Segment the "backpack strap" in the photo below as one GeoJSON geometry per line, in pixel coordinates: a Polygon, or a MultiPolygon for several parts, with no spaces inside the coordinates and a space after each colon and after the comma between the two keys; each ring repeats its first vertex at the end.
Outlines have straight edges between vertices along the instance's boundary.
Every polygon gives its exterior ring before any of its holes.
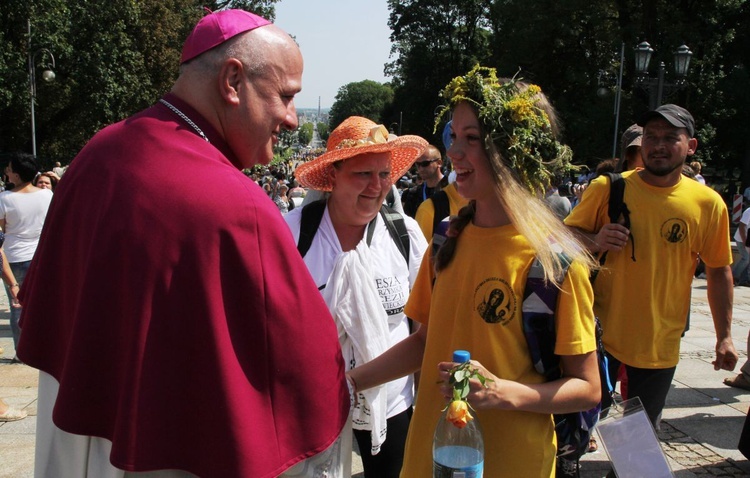
{"type": "MultiPolygon", "coordinates": [[[[602,173],[610,179],[610,192],[608,204],[608,216],[611,223],[618,223],[621,216],[623,220],[623,226],[630,230],[631,225],[630,216],[630,212],[624,200],[625,181],[621,173],[606,172],[608,173],[602,173]]],[[[631,260],[636,261],[634,249],[635,247],[632,232],[629,234],[631,242],[631,260]]],[[[599,258],[600,265],[604,265],[606,261],[607,250],[599,258]]],[[[591,277],[595,278],[596,274],[591,277]]]]}
{"type": "MultiPolygon", "coordinates": [[[[326,199],[321,199],[305,206],[302,210],[301,216],[300,231],[297,248],[301,256],[304,258],[310,247],[316,234],[325,211],[326,205],[326,199]]],[[[386,226],[391,236],[408,264],[409,264],[410,241],[403,216],[395,210],[391,209],[386,206],[382,206],[380,212],[386,226]]],[[[373,237],[375,218],[368,226],[366,240],[369,247],[373,237]]]]}
{"type": "Polygon", "coordinates": [[[439,229],[439,225],[442,220],[450,216],[450,205],[447,193],[441,189],[434,194],[431,199],[434,205],[433,228],[433,234],[439,229]]]}
{"type": "MultiPolygon", "coordinates": [[[[410,245],[410,241],[403,216],[398,212],[384,205],[380,208],[380,213],[389,232],[392,238],[406,262],[409,266],[410,245]]],[[[370,236],[368,239],[368,245],[369,245],[371,238],[370,236]]]]}
{"type": "Polygon", "coordinates": [[[385,199],[386,205],[390,208],[392,208],[395,202],[395,195],[392,187],[387,194],[385,199]]]}
{"type": "Polygon", "coordinates": [[[302,210],[301,217],[300,231],[297,248],[301,256],[304,258],[312,243],[321,221],[326,207],[326,199],[320,199],[304,206],[302,210]]]}
{"type": "MultiPolygon", "coordinates": [[[[545,376],[547,381],[554,380],[562,376],[559,356],[554,354],[556,338],[555,315],[559,292],[559,288],[545,279],[544,269],[539,259],[535,258],[529,270],[524,291],[522,307],[522,326],[533,364],[537,372],[545,376]]],[[[560,254],[563,269],[561,275],[558,279],[561,284],[570,266],[570,259],[566,256],[560,254]]]]}
{"type": "Polygon", "coordinates": [[[630,227],[630,212],[624,202],[624,193],[625,183],[621,173],[606,172],[608,173],[603,173],[609,178],[610,184],[610,194],[608,204],[608,215],[611,223],[617,223],[622,215],[625,223],[624,226],[628,228],[630,227]]]}

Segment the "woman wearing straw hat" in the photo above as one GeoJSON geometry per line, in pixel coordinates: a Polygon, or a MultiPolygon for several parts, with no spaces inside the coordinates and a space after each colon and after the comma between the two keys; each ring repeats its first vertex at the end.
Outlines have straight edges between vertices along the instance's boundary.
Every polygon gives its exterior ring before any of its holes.
{"type": "MultiPolygon", "coordinates": [[[[402,217],[408,237],[408,247],[398,244],[388,228],[392,225],[380,211],[387,194],[396,180],[402,177],[427,146],[426,141],[416,136],[390,136],[384,127],[362,117],[350,117],[331,132],[324,155],[297,168],[295,176],[303,187],[325,192],[324,199],[293,210],[284,216],[298,244],[301,236],[314,235],[307,251],[302,250],[305,262],[329,307],[336,322],[345,362],[349,368],[365,363],[409,336],[409,324],[403,309],[419,268],[427,244],[416,222],[408,217],[402,217]],[[307,221],[313,208],[322,208],[322,219],[311,227],[307,221]]],[[[398,477],[402,465],[404,446],[411,415],[414,392],[413,377],[408,375],[362,393],[352,413],[352,422],[367,478],[398,477]]]]}
{"type": "Polygon", "coordinates": [[[540,199],[554,174],[570,167],[570,150],[558,142],[553,132],[551,109],[537,86],[498,80],[494,69],[476,67],[472,71],[451,81],[442,93],[452,111],[452,144],[447,153],[457,173],[457,189],[469,202],[451,222],[447,240],[433,257],[425,258],[406,307],[407,315],[422,324],[417,332],[376,360],[347,373],[360,390],[421,367],[420,389],[408,438],[402,477],[432,476],[431,435],[452,392],[448,384],[451,352],[457,348],[471,351],[472,367],[489,379],[484,386],[473,377],[467,399],[483,427],[485,447],[484,476],[555,476],[556,445],[552,414],[586,410],[597,404],[600,394],[592,305],[594,296],[588,279],[593,260],[540,199]],[[550,382],[534,370],[521,326],[521,307],[527,274],[535,258],[541,262],[547,280],[561,288],[556,311],[556,354],[561,356],[564,377],[550,382]],[[495,288],[503,292],[502,314],[482,315],[483,303],[495,288]],[[561,251],[573,261],[561,282],[558,274],[563,268],[561,251]]]}

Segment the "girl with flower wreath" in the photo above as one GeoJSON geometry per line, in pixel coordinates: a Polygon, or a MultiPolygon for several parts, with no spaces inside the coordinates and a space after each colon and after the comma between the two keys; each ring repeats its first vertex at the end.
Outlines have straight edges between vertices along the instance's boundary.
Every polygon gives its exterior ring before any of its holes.
{"type": "Polygon", "coordinates": [[[373,361],[349,372],[348,376],[358,389],[365,389],[421,367],[420,388],[408,437],[402,477],[432,477],[432,435],[442,411],[452,396],[450,352],[459,348],[471,351],[473,372],[466,400],[483,426],[485,447],[484,477],[555,477],[556,441],[552,414],[587,410],[600,401],[600,386],[596,353],[592,290],[588,278],[595,261],[540,199],[555,175],[570,169],[571,150],[557,141],[554,111],[536,85],[525,85],[515,80],[499,81],[494,69],[478,67],[451,81],[441,94],[448,102],[435,124],[449,108],[452,112],[452,144],[447,153],[455,167],[458,192],[470,201],[450,223],[447,240],[433,257],[426,255],[406,306],[406,315],[422,324],[420,330],[373,361]],[[557,339],[554,352],[562,358],[563,378],[548,382],[534,370],[520,321],[527,274],[535,258],[542,263],[546,279],[561,289],[555,315],[557,339]],[[573,261],[565,276],[562,254],[573,261]]]}

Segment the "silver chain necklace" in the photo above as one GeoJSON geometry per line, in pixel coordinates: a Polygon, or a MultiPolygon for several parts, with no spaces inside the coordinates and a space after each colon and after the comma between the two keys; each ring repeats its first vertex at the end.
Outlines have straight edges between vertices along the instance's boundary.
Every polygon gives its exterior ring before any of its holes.
{"type": "Polygon", "coordinates": [[[207,137],[201,129],[186,115],[176,107],[162,98],[158,101],[163,104],[176,114],[181,118],[199,134],[205,141],[211,143],[207,137]]]}

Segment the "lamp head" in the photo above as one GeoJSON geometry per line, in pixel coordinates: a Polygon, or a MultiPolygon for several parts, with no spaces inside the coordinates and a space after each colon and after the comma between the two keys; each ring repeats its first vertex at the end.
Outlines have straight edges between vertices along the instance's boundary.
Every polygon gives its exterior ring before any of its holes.
{"type": "Polygon", "coordinates": [[[648,42],[642,41],[635,49],[635,69],[638,74],[643,75],[647,73],[651,57],[654,51],[648,42]]]}
{"type": "Polygon", "coordinates": [[[54,80],[56,76],[53,70],[49,69],[45,69],[42,73],[42,78],[44,81],[49,82],[54,81],[54,80]]]}
{"type": "Polygon", "coordinates": [[[674,52],[675,73],[678,78],[684,78],[687,74],[689,66],[690,61],[693,54],[687,46],[683,44],[674,52]]]}

